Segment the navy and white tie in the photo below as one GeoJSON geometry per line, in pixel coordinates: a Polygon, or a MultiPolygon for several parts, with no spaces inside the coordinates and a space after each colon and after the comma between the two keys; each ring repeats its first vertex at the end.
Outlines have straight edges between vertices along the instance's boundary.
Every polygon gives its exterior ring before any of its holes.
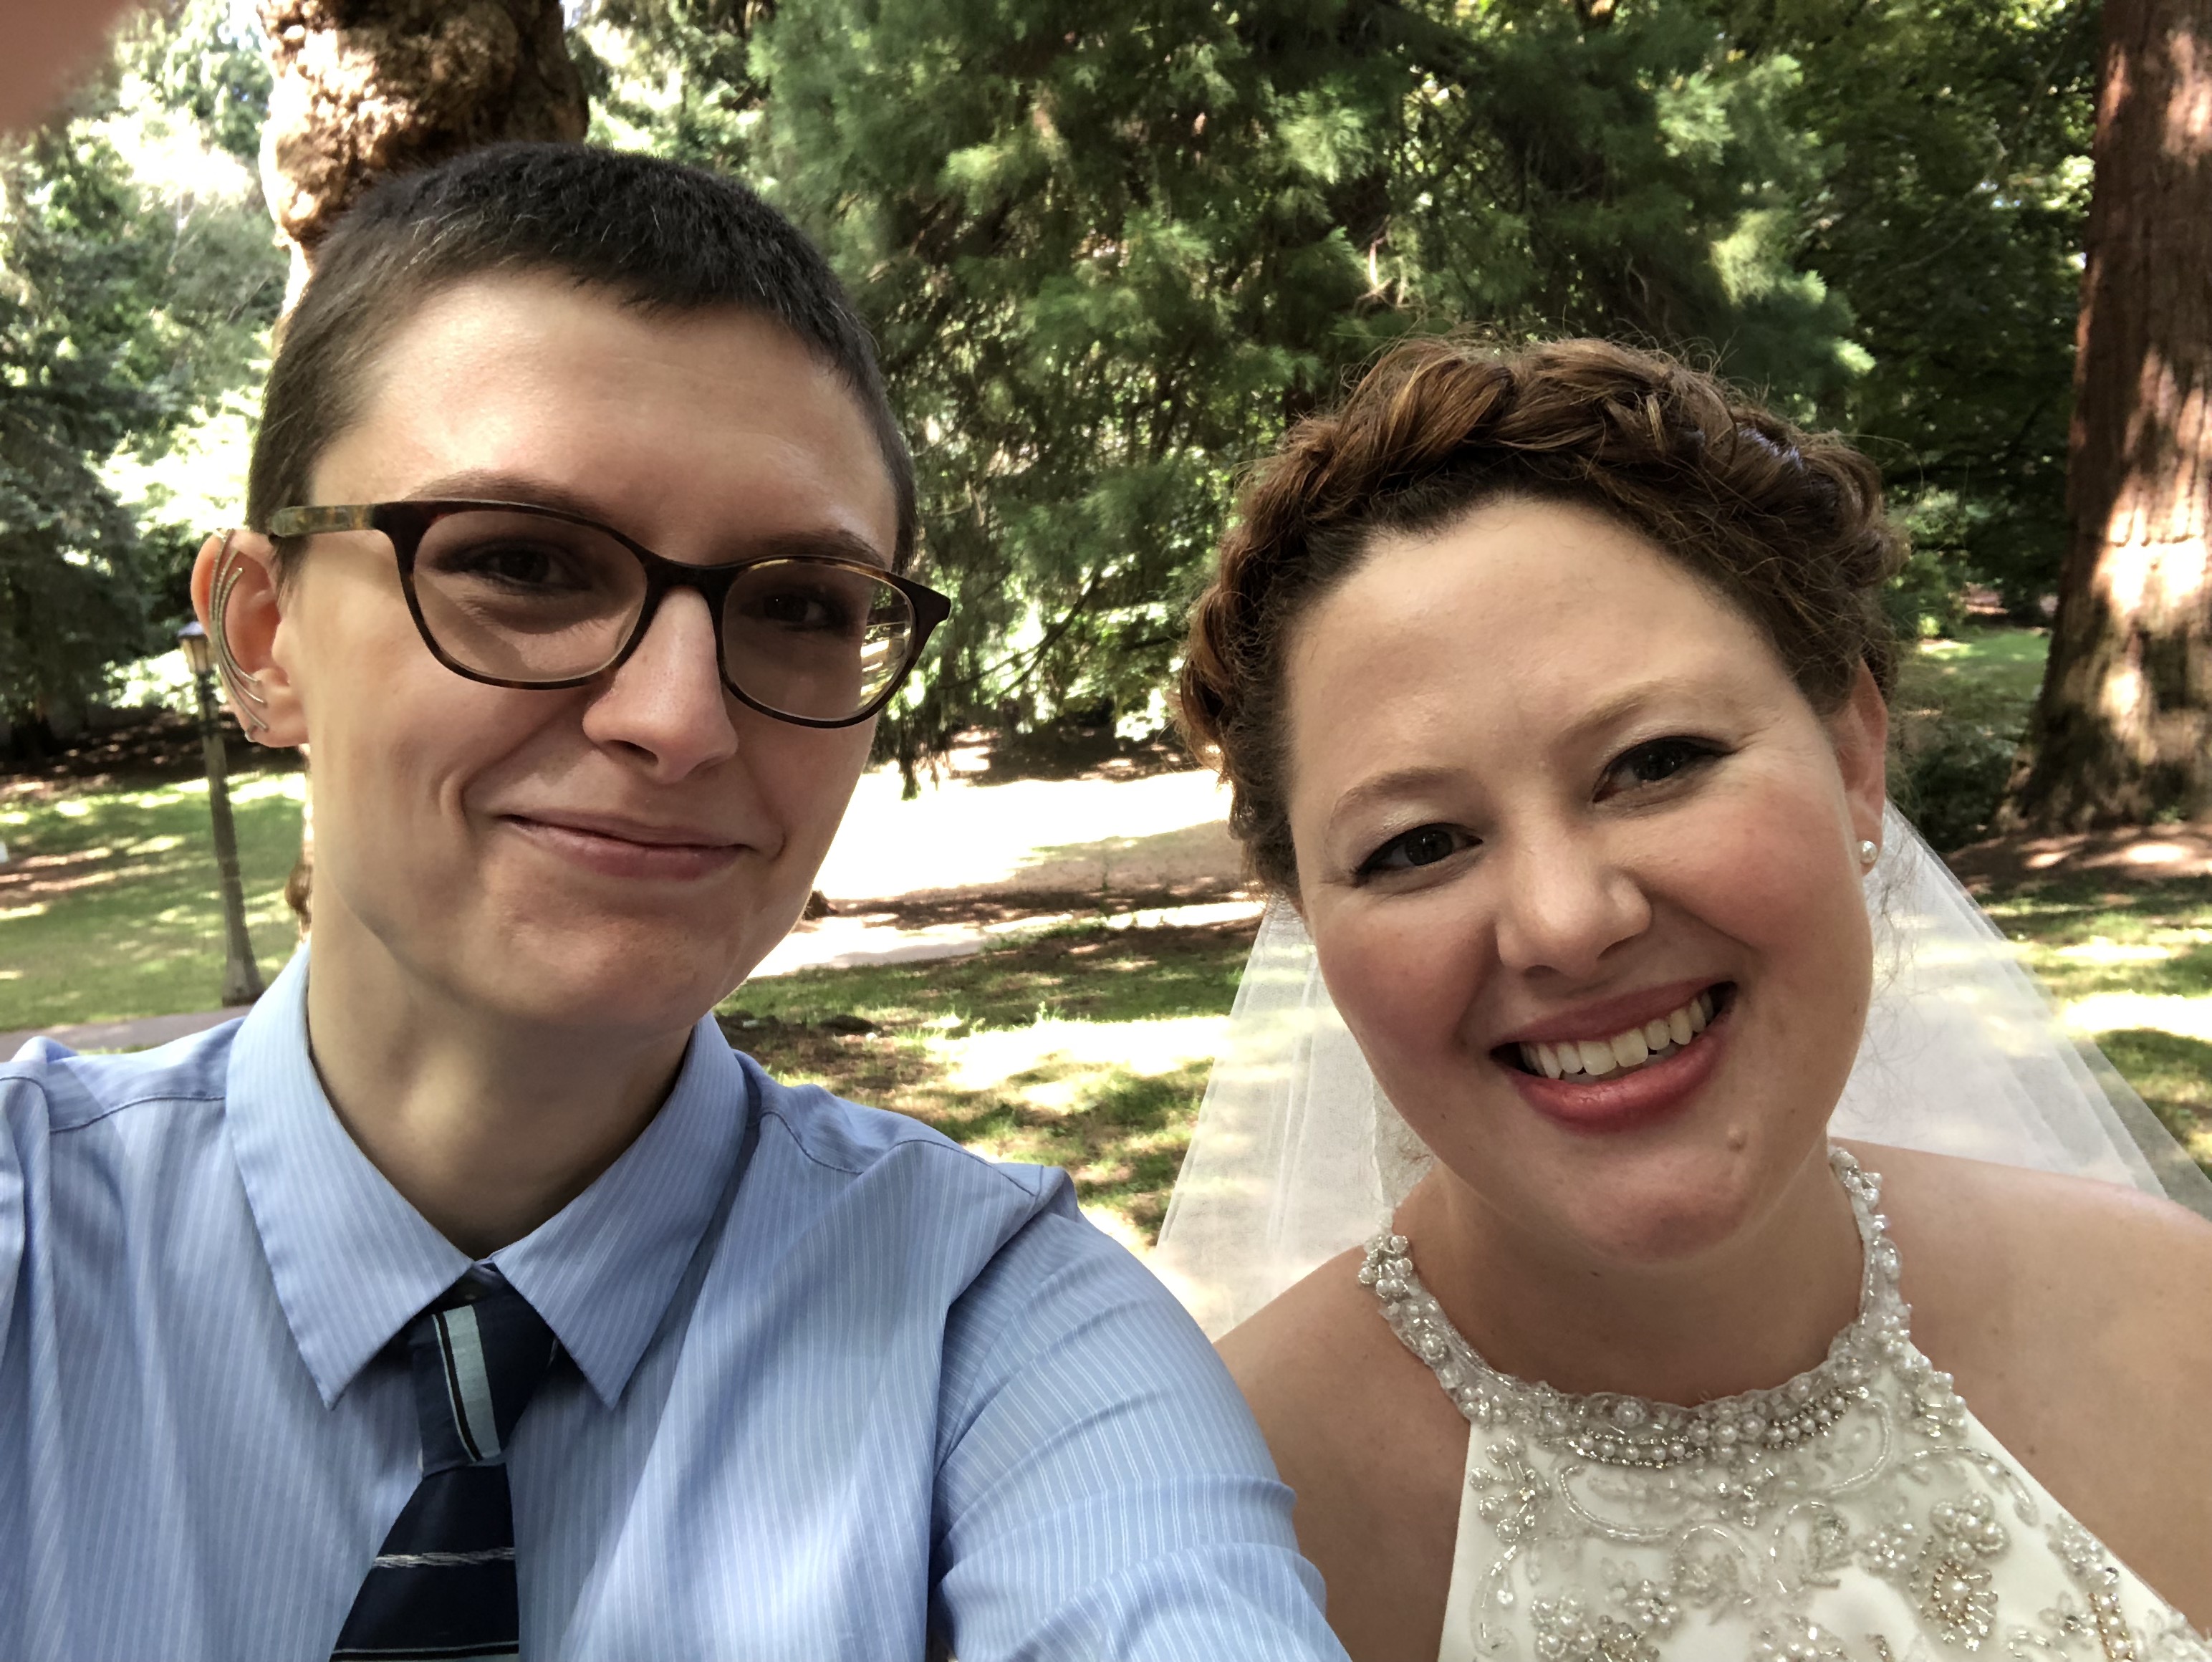
{"type": "Polygon", "coordinates": [[[519,1652],[519,1617],[513,1519],[504,1453],[516,1424],[556,1352],[553,1332],[521,1296],[490,1271],[473,1271],[409,1326],[407,1336],[422,1446],[423,1476],[374,1562],[332,1653],[333,1661],[428,1662],[458,1659],[515,1659],[519,1652]]]}

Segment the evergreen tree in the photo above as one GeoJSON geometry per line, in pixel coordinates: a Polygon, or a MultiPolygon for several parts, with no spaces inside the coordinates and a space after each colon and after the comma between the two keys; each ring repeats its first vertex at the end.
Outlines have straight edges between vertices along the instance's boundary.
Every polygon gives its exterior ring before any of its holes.
{"type": "Polygon", "coordinates": [[[136,527],[99,473],[99,464],[134,431],[154,425],[162,415],[159,396],[132,373],[143,318],[138,308],[152,252],[132,231],[137,215],[127,178],[111,146],[64,131],[46,133],[0,167],[0,381],[7,389],[0,402],[0,710],[12,724],[67,719],[99,688],[111,663],[138,654],[146,638],[136,527]]]}
{"type": "Polygon", "coordinates": [[[1810,159],[1772,114],[1789,77],[1737,61],[1720,23],[1702,7],[1570,8],[1548,0],[1400,6],[1371,0],[1153,0],[1104,13],[1059,1],[787,0],[757,39],[751,72],[769,86],[769,144],[751,160],[779,198],[825,239],[878,332],[893,391],[921,455],[928,562],[960,602],[927,687],[888,729],[908,765],[978,716],[1021,721],[1091,707],[1155,723],[1185,604],[1219,530],[1233,472],[1391,336],[1473,321],[1504,336],[1567,331],[1619,333],[1692,348],[1741,374],[1797,390],[1826,390],[1847,376],[1846,314],[1790,261],[1801,236],[1790,204],[1810,159]]]}
{"type": "Polygon", "coordinates": [[[190,541],[173,528],[140,524],[149,504],[118,499],[117,459],[155,460],[215,408],[254,383],[283,288],[283,260],[270,246],[256,188],[235,152],[250,147],[265,78],[252,41],[228,29],[224,0],[194,0],[170,13],[148,15],[118,36],[106,70],[43,130],[0,152],[0,720],[17,727],[71,718],[103,691],[112,667],[161,648],[186,609],[182,581],[190,541]]]}
{"type": "Polygon", "coordinates": [[[2203,142],[2212,101],[2212,21],[2200,0],[2106,0],[2093,197],[2083,278],[2069,484],[2071,525],[2051,649],[2032,733],[2005,811],[2008,828],[2057,833],[2212,813],[2212,147],[2203,142]]]}
{"type": "Polygon", "coordinates": [[[1798,260],[1848,300],[1866,371],[1820,407],[1822,417],[1852,432],[1884,467],[1894,502],[1911,524],[1917,553],[1899,612],[1907,624],[1955,622],[1958,590],[1969,578],[1994,585],[2023,618],[2054,587],[2065,539],[2064,488],[2070,380],[2096,71],[2097,0],[1759,0],[1735,7],[1729,31],[1746,57],[1797,66],[1778,114],[1822,159],[1803,210],[1809,230],[1798,260]]]}

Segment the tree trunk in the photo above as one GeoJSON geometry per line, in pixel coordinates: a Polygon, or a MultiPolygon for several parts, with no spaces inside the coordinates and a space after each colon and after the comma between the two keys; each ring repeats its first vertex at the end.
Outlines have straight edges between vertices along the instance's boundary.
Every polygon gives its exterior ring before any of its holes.
{"type": "Polygon", "coordinates": [[[562,0],[257,0],[276,72],[260,157],[264,191],[279,229],[294,253],[293,293],[304,281],[316,246],[335,221],[376,177],[430,165],[467,149],[506,139],[580,139],[589,121],[583,82],[565,51],[562,0]]]}
{"type": "MultiPolygon", "coordinates": [[[[588,104],[581,80],[565,48],[562,0],[257,0],[276,75],[262,138],[260,168],[264,196],[293,259],[287,310],[307,280],[315,248],[337,220],[377,178],[390,173],[428,167],[468,149],[507,139],[580,139],[588,124],[588,104]]],[[[312,776],[300,855],[284,891],[305,934],[309,924],[313,863],[312,776]]]]}
{"type": "Polygon", "coordinates": [[[2212,15],[2202,0],[2105,0],[2103,63],[2077,349],[2068,491],[2071,539],[2063,569],[2052,648],[2031,734],[2001,826],[2048,832],[2147,823],[2212,812],[2212,15]]]}

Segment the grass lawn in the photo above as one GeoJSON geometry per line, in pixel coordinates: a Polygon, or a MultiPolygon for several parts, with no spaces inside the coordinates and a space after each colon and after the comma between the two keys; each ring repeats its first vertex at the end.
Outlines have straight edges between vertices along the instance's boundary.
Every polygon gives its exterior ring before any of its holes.
{"type": "Polygon", "coordinates": [[[2024,961],[2063,1010],[2075,1030],[2092,1038],[2202,1166],[2212,1172],[2212,879],[2190,878],[2117,889],[2106,874],[1984,899],[1984,908],[2013,940],[2024,961]]]}
{"type": "Polygon", "coordinates": [[[1968,723],[2010,735],[2023,729],[2039,690],[2049,648],[2049,634],[2043,630],[2000,627],[1963,630],[1960,638],[1926,641],[1905,656],[1893,702],[1893,721],[1909,746],[1921,727],[1937,719],[1968,723]]]}
{"type": "Polygon", "coordinates": [[[785,1081],[817,1082],[861,1102],[908,1112],[994,1157],[1060,1165],[1069,1170],[1087,1212],[1132,1245],[1149,1245],[1157,1233],[1256,924],[1140,928],[1070,925],[966,959],[797,973],[746,985],[720,1008],[720,1018],[732,1039],[785,1081]]]}
{"type": "MultiPolygon", "coordinates": [[[[204,780],[80,792],[57,786],[0,786],[0,841],[7,844],[9,863],[0,874],[0,1031],[198,1011],[214,1008],[220,995],[223,956],[222,926],[204,780]]],[[[298,851],[304,776],[295,771],[234,776],[230,785],[250,925],[264,980],[271,977],[292,951],[297,935],[281,891],[298,851]]]]}

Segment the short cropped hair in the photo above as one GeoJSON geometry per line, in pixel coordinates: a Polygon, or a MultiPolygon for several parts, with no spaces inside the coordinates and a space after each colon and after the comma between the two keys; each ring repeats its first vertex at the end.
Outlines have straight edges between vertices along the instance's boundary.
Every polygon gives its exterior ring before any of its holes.
{"type": "Polygon", "coordinates": [[[913,464],[890,406],[870,335],[823,255],[794,226],[745,186],[702,170],[647,156],[568,143],[528,143],[481,147],[424,171],[391,177],[373,186],[319,244],[313,273],[282,329],[249,467],[246,523],[264,532],[279,508],[307,502],[314,468],[330,444],[359,418],[368,369],[389,338],[432,294],[487,272],[550,273],[597,289],[643,312],[689,313],[728,306],[763,315],[787,330],[845,382],[869,422],[894,490],[898,522],[893,565],[903,569],[914,551],[916,516],[913,464]]]}
{"type": "Polygon", "coordinates": [[[1353,571],[1381,537],[1437,534],[1487,502],[1519,498],[1585,506],[1641,534],[1735,606],[1759,628],[1812,707],[1826,715],[1845,703],[1863,665],[1887,698],[1895,684],[1896,645],[1878,595],[1903,558],[1903,539],[1884,514],[1879,470],[1841,438],[1808,434],[1671,356],[1592,340],[1565,340],[1507,353],[1429,338],[1393,349],[1364,376],[1340,410],[1303,421],[1248,482],[1219,551],[1217,574],[1195,606],[1176,702],[1186,737],[1232,784],[1231,825],[1260,880],[1281,893],[1297,893],[1296,859],[1288,819],[1285,679],[1288,636],[1313,606],[1353,571]]]}

